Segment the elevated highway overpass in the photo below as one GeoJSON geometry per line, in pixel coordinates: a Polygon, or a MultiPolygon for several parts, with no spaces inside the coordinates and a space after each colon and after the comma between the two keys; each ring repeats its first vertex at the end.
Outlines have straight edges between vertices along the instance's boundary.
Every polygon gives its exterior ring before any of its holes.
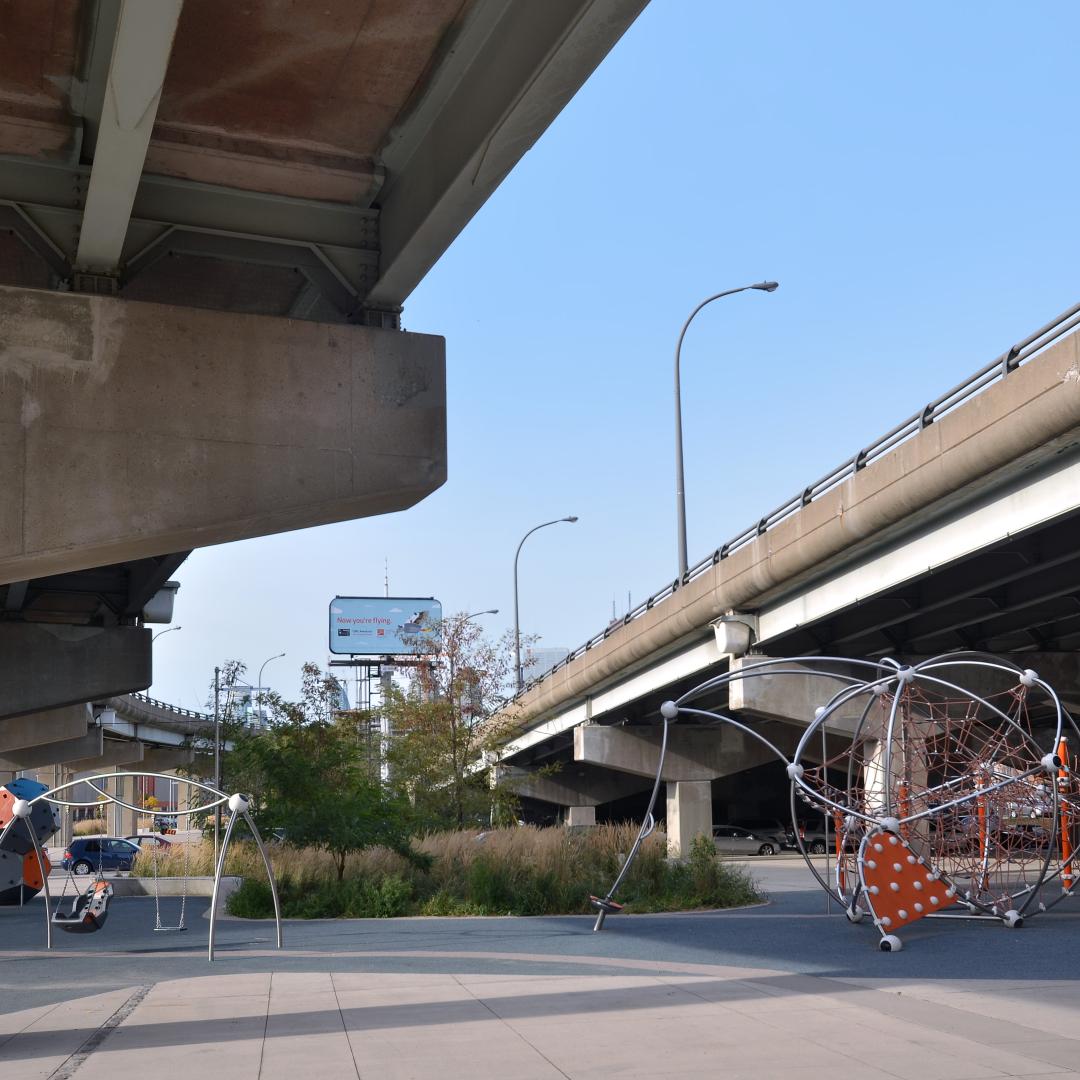
{"type": "MultiPolygon", "coordinates": [[[[197,749],[212,745],[214,721],[211,715],[176,707],[138,693],[7,719],[0,727],[0,783],[25,774],[53,787],[83,775],[119,771],[169,773],[194,763],[197,749]]],[[[135,832],[135,814],[116,805],[109,807],[115,819],[109,823],[110,831],[122,835],[135,832]]],[[[129,803],[137,803],[132,780],[121,780],[122,794],[129,803]]],[[[77,788],[74,798],[89,801],[95,798],[91,788],[77,788]]],[[[70,838],[71,816],[65,813],[60,843],[70,838]]]]}
{"type": "Polygon", "coordinates": [[[647,0],[325,0],[319,4],[201,0],[11,0],[0,25],[0,676],[0,746],[7,720],[144,689],[152,683],[150,622],[168,620],[169,583],[192,548],[402,509],[437,489],[446,479],[444,340],[401,330],[402,306],[419,281],[616,43],[647,0]]]}
{"type": "MultiPolygon", "coordinates": [[[[522,728],[502,751],[501,768],[511,771],[523,795],[564,809],[569,822],[591,822],[597,811],[624,812],[655,770],[658,706],[733,664],[751,663],[754,655],[794,656],[911,657],[955,650],[982,650],[1015,657],[1053,681],[1071,706],[1080,708],[1080,344],[1080,304],[997,358],[714,552],[526,687],[514,704],[522,728]]],[[[682,723],[672,731],[676,754],[667,770],[669,818],[681,823],[674,849],[713,821],[782,813],[787,787],[776,766],[763,766],[734,730],[703,732],[682,723]]],[[[757,680],[712,703],[785,728],[790,741],[821,703],[804,687],[779,696],[757,680]]],[[[770,733],[782,745],[783,728],[770,733]]]]}

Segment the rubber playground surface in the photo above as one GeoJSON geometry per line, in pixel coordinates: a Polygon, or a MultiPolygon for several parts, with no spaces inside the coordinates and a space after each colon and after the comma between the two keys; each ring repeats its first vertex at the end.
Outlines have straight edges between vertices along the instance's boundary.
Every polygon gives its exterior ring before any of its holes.
{"type": "MultiPolygon", "coordinates": [[[[924,921],[905,932],[903,953],[881,954],[871,925],[851,926],[834,905],[831,913],[800,862],[780,858],[749,863],[770,895],[769,905],[733,911],[609,918],[602,934],[594,934],[590,917],[315,921],[286,923],[285,951],[274,950],[272,924],[225,919],[219,925],[218,960],[206,962],[207,898],[188,898],[187,933],[155,934],[152,898],[116,898],[103,931],[83,936],[57,933],[53,952],[46,953],[41,902],[0,910],[0,1076],[3,1080],[191,1077],[201,1068],[237,1079],[302,1075],[335,1078],[698,1077],[978,1078],[1080,1076],[1080,898],[1017,931],[983,923],[924,921]]],[[[164,922],[168,916],[179,900],[162,900],[164,922]]]]}

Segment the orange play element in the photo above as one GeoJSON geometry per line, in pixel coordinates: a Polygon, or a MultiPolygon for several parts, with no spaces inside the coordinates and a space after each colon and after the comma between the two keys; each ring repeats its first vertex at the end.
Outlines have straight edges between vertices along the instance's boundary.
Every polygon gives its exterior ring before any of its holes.
{"type": "Polygon", "coordinates": [[[862,849],[860,869],[866,900],[876,920],[884,932],[893,933],[899,927],[916,921],[931,913],[945,909],[954,902],[955,889],[942,879],[940,873],[921,860],[901,837],[879,829],[869,834],[862,849]]]}
{"type": "MultiPolygon", "coordinates": [[[[32,851],[24,856],[23,863],[23,884],[35,890],[40,890],[44,884],[36,854],[32,851]]],[[[46,853],[42,850],[42,856],[46,874],[51,870],[51,864],[46,853]]]]}
{"type": "Polygon", "coordinates": [[[0,787],[0,829],[7,825],[12,816],[12,807],[18,797],[4,787],[0,787]]]}
{"type": "MultiPolygon", "coordinates": [[[[1060,798],[1060,816],[1059,831],[1062,865],[1062,889],[1067,893],[1072,889],[1074,877],[1072,860],[1071,829],[1072,823],[1069,808],[1069,798],[1060,798]]],[[[1059,773],[1059,797],[1063,795],[1071,795],[1069,784],[1069,759],[1067,738],[1062,736],[1057,751],[1057,755],[1062,764],[1059,773]]]]}

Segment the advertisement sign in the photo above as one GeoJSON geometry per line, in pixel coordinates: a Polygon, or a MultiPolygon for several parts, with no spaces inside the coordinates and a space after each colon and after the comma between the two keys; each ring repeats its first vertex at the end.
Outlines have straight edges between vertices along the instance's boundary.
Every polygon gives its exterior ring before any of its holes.
{"type": "Polygon", "coordinates": [[[329,646],[331,653],[350,655],[411,655],[416,653],[425,636],[431,634],[442,618],[441,603],[433,598],[337,597],[330,603],[329,646]]]}

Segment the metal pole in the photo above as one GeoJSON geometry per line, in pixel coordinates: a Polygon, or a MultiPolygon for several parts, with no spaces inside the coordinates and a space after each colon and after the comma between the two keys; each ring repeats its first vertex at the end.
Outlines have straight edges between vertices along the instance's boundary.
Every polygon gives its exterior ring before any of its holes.
{"type": "MultiPolygon", "coordinates": [[[[215,869],[209,918],[208,961],[214,961],[216,920],[221,879],[223,872],[226,852],[228,843],[232,835],[235,823],[239,815],[238,810],[230,808],[231,810],[225,833],[224,842],[220,855],[215,858],[215,869]]],[[[214,809],[216,814],[220,808],[220,805],[214,809]]]]}
{"type": "Polygon", "coordinates": [[[577,516],[572,515],[559,519],[555,519],[536,526],[529,530],[521,540],[516,550],[514,562],[514,606],[515,676],[516,690],[519,694],[523,688],[523,678],[521,661],[520,638],[519,605],[518,572],[518,564],[521,548],[530,535],[542,528],[562,522],[574,523],[578,520],[577,516]]]}
{"type": "Polygon", "coordinates": [[[262,676],[266,665],[276,659],[284,657],[287,654],[284,652],[271,657],[264,661],[259,670],[257,691],[256,696],[256,718],[260,729],[262,725],[261,701],[262,699],[262,676]]]}
{"type": "MultiPolygon", "coordinates": [[[[824,814],[825,874],[826,881],[830,881],[830,813],[827,808],[824,814]]],[[[824,721],[821,726],[822,756],[822,773],[824,785],[828,789],[828,767],[826,728],[824,721]]],[[[831,914],[831,903],[832,895],[831,890],[826,889],[826,915],[831,914]]]]}
{"type": "Polygon", "coordinates": [[[753,290],[772,292],[778,287],[778,283],[770,281],[727,290],[711,296],[699,303],[685,321],[679,335],[675,352],[674,377],[675,405],[675,446],[677,523],[680,583],[685,579],[688,569],[685,492],[681,398],[680,367],[681,347],[688,327],[699,311],[713,301],[742,291],[753,290]]]}
{"type": "MultiPolygon", "coordinates": [[[[214,788],[220,792],[221,788],[220,724],[219,692],[220,668],[216,666],[214,670],[214,788]]],[[[220,804],[214,808],[214,858],[216,866],[219,850],[220,828],[221,821],[220,804]]]]}

